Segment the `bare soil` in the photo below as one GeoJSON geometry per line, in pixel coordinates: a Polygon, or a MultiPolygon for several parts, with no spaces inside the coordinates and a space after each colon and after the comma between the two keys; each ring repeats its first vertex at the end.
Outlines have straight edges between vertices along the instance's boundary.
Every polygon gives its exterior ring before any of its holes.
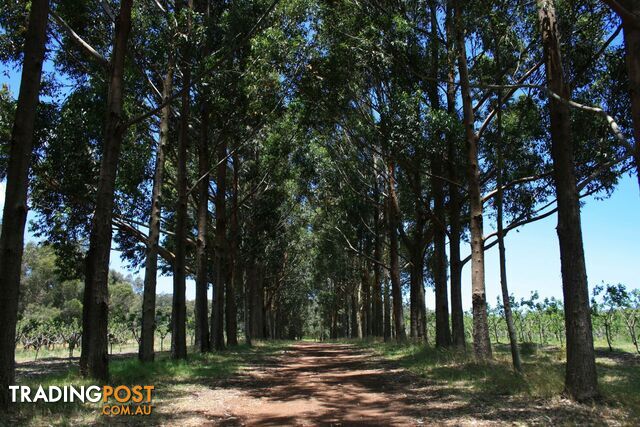
{"type": "Polygon", "coordinates": [[[309,343],[296,343],[277,356],[254,363],[241,373],[229,379],[217,381],[195,387],[186,384],[182,394],[163,399],[156,405],[153,424],[184,427],[206,425],[236,426],[251,425],[267,426],[356,425],[633,425],[630,420],[621,419],[619,413],[601,405],[593,406],[576,404],[563,399],[539,400],[513,396],[486,396],[458,385],[430,381],[416,376],[374,356],[369,352],[347,344],[309,343]]]}

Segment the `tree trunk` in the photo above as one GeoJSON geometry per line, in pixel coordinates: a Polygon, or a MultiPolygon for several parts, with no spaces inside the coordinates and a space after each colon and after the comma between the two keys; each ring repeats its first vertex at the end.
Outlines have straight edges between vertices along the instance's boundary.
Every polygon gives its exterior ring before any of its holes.
{"type": "Polygon", "coordinates": [[[236,290],[241,288],[243,272],[242,261],[240,258],[240,229],[238,215],[239,206],[238,201],[239,161],[236,145],[233,151],[232,157],[233,165],[232,198],[232,205],[230,221],[230,260],[231,278],[227,281],[226,296],[226,327],[227,341],[228,345],[233,346],[238,345],[237,334],[237,317],[236,290]]]}
{"type": "Polygon", "coordinates": [[[264,324],[263,320],[264,304],[263,285],[262,287],[260,269],[255,259],[253,259],[250,266],[247,279],[249,295],[248,295],[250,323],[250,334],[252,339],[260,339],[264,338],[264,324]]]}
{"type": "MultiPolygon", "coordinates": [[[[567,359],[565,383],[565,392],[571,397],[577,400],[591,399],[599,395],[598,391],[586,270],[581,229],[579,194],[576,184],[569,106],[557,100],[549,99],[552,147],[552,155],[558,210],[558,222],[557,231],[559,239],[565,313],[567,344],[567,359]]],[[[566,99],[570,98],[570,91],[564,80],[557,25],[553,0],[537,0],[545,58],[545,62],[548,85],[553,92],[566,99]]]]}
{"type": "Polygon", "coordinates": [[[631,102],[631,115],[633,123],[633,130],[635,144],[633,153],[637,176],[638,183],[640,187],[640,3],[636,0],[603,0],[603,2],[609,5],[620,17],[622,22],[625,46],[627,72],[628,76],[629,91],[631,102]],[[622,8],[629,14],[620,13],[622,8]]]}
{"type": "Polygon", "coordinates": [[[342,338],[346,338],[350,337],[350,330],[349,301],[349,297],[346,293],[346,291],[343,291],[340,299],[343,307],[341,323],[342,329],[340,337],[342,338]]]}
{"type": "Polygon", "coordinates": [[[409,317],[410,324],[409,331],[409,337],[412,339],[416,339],[418,336],[418,309],[419,305],[417,301],[417,280],[416,271],[413,267],[411,270],[409,300],[410,300],[409,309],[410,312],[409,317]]]}
{"type": "Polygon", "coordinates": [[[411,286],[414,291],[415,297],[414,301],[416,313],[416,325],[415,338],[423,339],[427,340],[426,327],[426,311],[424,285],[424,253],[419,242],[414,242],[418,244],[418,248],[414,248],[412,252],[410,278],[411,286]]]}
{"type": "Polygon", "coordinates": [[[384,341],[386,342],[390,340],[392,336],[391,329],[391,298],[388,278],[388,274],[384,274],[383,283],[383,298],[384,312],[383,329],[383,333],[384,341]]]}
{"type": "MultiPolygon", "coordinates": [[[[432,184],[434,199],[434,214],[436,223],[434,225],[434,263],[433,267],[435,295],[436,336],[435,338],[437,347],[449,347],[451,344],[451,335],[449,323],[449,313],[447,285],[446,231],[445,218],[445,206],[443,182],[440,178],[433,178],[432,184]]],[[[432,164],[433,174],[438,177],[442,176],[443,172],[442,164],[440,159],[433,159],[432,164]]]]}
{"type": "Polygon", "coordinates": [[[358,320],[358,306],[359,304],[357,292],[353,291],[350,296],[351,309],[350,314],[350,338],[362,338],[360,326],[358,320]]]}
{"type": "Polygon", "coordinates": [[[251,257],[247,263],[246,274],[246,278],[244,281],[244,317],[245,323],[244,327],[245,331],[245,340],[248,346],[252,346],[252,310],[251,306],[252,302],[252,287],[251,283],[255,280],[255,261],[251,257]]]}
{"type": "MultiPolygon", "coordinates": [[[[508,333],[513,365],[518,374],[522,372],[522,367],[520,353],[518,346],[517,337],[514,325],[510,302],[510,297],[508,287],[506,269],[506,251],[504,241],[503,218],[503,171],[504,167],[503,162],[502,116],[502,91],[498,88],[497,95],[497,133],[496,137],[497,151],[497,192],[496,196],[497,214],[497,229],[499,252],[499,257],[500,277],[504,314],[508,333]]],[[[496,59],[498,74],[500,74],[500,56],[498,42],[496,42],[496,59]]],[[[496,83],[501,84],[501,79],[499,76],[496,83]]]]}
{"type": "Polygon", "coordinates": [[[361,337],[366,337],[371,335],[371,280],[367,263],[363,263],[362,271],[361,292],[361,300],[362,302],[360,310],[361,337]]]}
{"type": "Polygon", "coordinates": [[[463,31],[462,12],[458,1],[454,1],[454,10],[458,56],[458,60],[464,116],[464,121],[467,151],[467,176],[470,205],[471,263],[473,325],[474,353],[477,360],[484,361],[492,358],[492,353],[489,334],[485,286],[484,258],[483,217],[483,207],[480,184],[480,169],[478,159],[478,139],[474,129],[475,120],[470,92],[465,43],[463,31]]]}
{"type": "MultiPolygon", "coordinates": [[[[627,70],[629,83],[629,89],[631,101],[631,112],[634,129],[634,133],[635,149],[633,154],[636,168],[636,172],[639,186],[640,186],[640,24],[636,23],[636,25],[625,24],[623,28],[625,42],[627,70]]],[[[640,5],[636,2],[632,2],[635,8],[633,12],[636,16],[640,17],[640,5]]]]}
{"type": "Polygon", "coordinates": [[[399,254],[398,229],[400,225],[397,213],[397,199],[395,187],[394,168],[393,162],[389,160],[387,169],[388,175],[388,192],[389,194],[387,206],[388,229],[390,242],[390,249],[389,253],[390,259],[390,275],[392,287],[392,297],[394,326],[396,334],[396,340],[400,341],[404,341],[406,337],[404,326],[401,281],[400,277],[399,254]]]}
{"type": "Polygon", "coordinates": [[[123,78],[128,39],[131,23],[132,0],[122,0],[116,24],[114,45],[110,67],[110,77],[103,149],[95,208],[90,236],[90,244],[86,260],[85,285],[83,311],[83,334],[80,367],[83,374],[104,381],[108,381],[108,279],[112,234],[112,221],[115,184],[123,134],[125,130],[122,126],[123,78]]]}
{"type": "MultiPolygon", "coordinates": [[[[432,175],[431,184],[434,201],[434,243],[433,268],[435,295],[436,335],[435,339],[437,347],[448,347],[451,343],[451,334],[449,324],[449,313],[447,283],[446,233],[445,203],[442,160],[443,155],[437,152],[431,156],[430,163],[432,175]]],[[[430,8],[431,30],[431,74],[437,77],[439,64],[439,39],[437,17],[437,11],[435,3],[431,1],[430,8]]],[[[440,100],[438,90],[438,83],[434,80],[428,84],[428,92],[431,110],[436,111],[440,109],[440,100]]],[[[422,247],[420,254],[422,258],[422,247]]]]}
{"type": "Polygon", "coordinates": [[[46,43],[46,32],[49,9],[49,0],[33,0],[29,16],[29,22],[24,45],[24,53],[20,89],[11,138],[1,236],[0,241],[0,321],[2,325],[0,331],[0,409],[6,409],[9,403],[8,388],[15,381],[15,339],[20,281],[24,241],[24,231],[27,213],[28,177],[32,152],[34,127],[39,96],[42,68],[46,43]]]}
{"type": "Polygon", "coordinates": [[[337,339],[338,337],[337,327],[338,319],[337,299],[336,291],[336,286],[334,281],[332,281],[332,294],[334,297],[332,303],[331,311],[330,332],[330,339],[337,339]]]}
{"type": "MultiPolygon", "coordinates": [[[[449,190],[449,253],[450,279],[452,344],[460,349],[466,346],[465,340],[464,313],[462,305],[461,282],[461,271],[462,267],[460,258],[461,218],[462,205],[460,199],[460,190],[455,184],[459,179],[457,171],[457,144],[456,135],[451,131],[447,135],[447,153],[448,157],[447,168],[447,176],[450,181],[449,190]]],[[[456,117],[456,87],[453,81],[456,77],[455,68],[455,57],[454,34],[452,14],[452,8],[448,5],[447,10],[446,25],[448,57],[447,112],[452,117],[456,117]]]]}
{"type": "Polygon", "coordinates": [[[224,306],[225,290],[227,275],[227,250],[226,225],[227,221],[226,216],[226,186],[227,164],[227,137],[223,134],[218,144],[217,161],[216,186],[215,204],[216,208],[216,239],[215,262],[216,279],[215,286],[215,302],[213,310],[213,319],[212,328],[213,342],[216,350],[222,350],[225,348],[224,335],[224,306]]]}
{"type": "MultiPolygon", "coordinates": [[[[155,314],[156,306],[156,294],[158,251],[160,234],[161,208],[160,202],[164,176],[164,169],[166,154],[166,149],[169,142],[169,130],[171,115],[171,105],[166,105],[161,112],[159,140],[157,150],[153,184],[149,225],[149,234],[147,245],[143,298],[141,330],[139,349],[139,359],[144,362],[154,361],[155,314]]],[[[175,56],[170,52],[167,67],[167,72],[163,81],[162,103],[166,101],[172,94],[175,56]]]]}
{"type": "MultiPolygon", "coordinates": [[[[378,204],[375,209],[374,216],[374,231],[375,235],[374,239],[374,258],[376,261],[373,266],[374,272],[372,291],[372,334],[379,337],[384,335],[384,313],[382,289],[383,272],[380,265],[383,261],[382,252],[382,236],[383,230],[380,217],[380,209],[378,204]]],[[[378,196],[375,201],[379,201],[378,196]]],[[[377,190],[377,182],[376,187],[377,190]]]]}
{"type": "MultiPolygon", "coordinates": [[[[411,240],[405,236],[403,239],[411,258],[410,277],[410,336],[412,339],[423,338],[426,326],[425,296],[423,280],[424,254],[423,248],[425,245],[424,241],[425,219],[423,212],[421,193],[422,191],[421,172],[419,168],[415,168],[413,172],[413,177],[412,184],[414,199],[414,207],[415,223],[411,240]]],[[[398,206],[396,206],[396,215],[400,215],[398,206]]]]}
{"type": "MultiPolygon", "coordinates": [[[[634,133],[635,149],[633,154],[636,168],[636,172],[639,186],[640,186],[640,26],[624,25],[624,34],[626,53],[626,60],[629,83],[629,89],[631,101],[631,112],[634,129],[634,133]]],[[[640,17],[640,5],[635,1],[635,15],[640,17]]]]}
{"type": "Polygon", "coordinates": [[[605,335],[607,342],[610,353],[611,352],[613,351],[611,337],[611,326],[610,322],[605,320],[605,335]]]}
{"type": "Polygon", "coordinates": [[[200,179],[198,186],[197,239],[195,263],[196,267],[196,282],[195,319],[195,341],[197,350],[201,352],[210,351],[210,339],[208,323],[208,288],[209,282],[208,277],[207,236],[209,189],[209,170],[210,166],[208,145],[209,141],[209,128],[210,108],[208,100],[203,100],[202,105],[200,135],[198,149],[198,179],[200,179]]]}
{"type": "MultiPolygon", "coordinates": [[[[178,199],[176,207],[175,258],[173,280],[171,353],[173,359],[183,359],[187,357],[186,336],[186,248],[188,205],[187,174],[187,163],[189,139],[190,97],[190,91],[186,90],[182,95],[180,129],[178,137],[177,174],[177,191],[178,199]]],[[[191,73],[190,64],[186,58],[182,63],[181,69],[183,76],[183,87],[189,86],[191,82],[191,73]]],[[[187,33],[190,32],[191,23],[188,19],[187,26],[187,33]]],[[[193,7],[190,0],[188,7],[193,7]]]]}

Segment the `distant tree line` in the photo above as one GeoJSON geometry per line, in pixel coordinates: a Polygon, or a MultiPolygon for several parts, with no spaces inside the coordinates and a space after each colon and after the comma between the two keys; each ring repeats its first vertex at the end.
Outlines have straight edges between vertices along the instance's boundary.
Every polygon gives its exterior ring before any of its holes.
{"type": "MultiPolygon", "coordinates": [[[[41,348],[54,349],[58,346],[65,346],[71,358],[81,342],[82,334],[81,322],[82,314],[83,286],[80,280],[65,280],[57,268],[59,263],[52,247],[28,243],[25,247],[21,280],[22,299],[18,311],[18,319],[16,333],[16,345],[25,350],[32,350],[36,359],[41,348]]],[[[141,331],[142,283],[140,278],[134,278],[112,270],[109,275],[109,285],[110,296],[109,305],[110,315],[108,329],[108,341],[111,354],[114,346],[121,349],[124,344],[139,343],[141,331]]],[[[155,319],[157,325],[155,338],[160,342],[160,351],[166,350],[165,340],[171,331],[171,295],[161,294],[157,300],[155,319]]],[[[195,339],[194,316],[194,301],[187,301],[187,334],[193,346],[195,339]]]]}

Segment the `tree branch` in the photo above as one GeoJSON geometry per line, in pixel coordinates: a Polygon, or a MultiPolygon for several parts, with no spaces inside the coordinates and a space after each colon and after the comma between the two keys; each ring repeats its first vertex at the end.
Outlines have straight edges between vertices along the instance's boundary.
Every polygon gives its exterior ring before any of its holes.
{"type": "Polygon", "coordinates": [[[54,10],[51,10],[50,13],[53,18],[66,32],[77,45],[87,54],[99,63],[103,67],[109,67],[109,61],[103,56],[98,52],[72,29],[54,10]]]}

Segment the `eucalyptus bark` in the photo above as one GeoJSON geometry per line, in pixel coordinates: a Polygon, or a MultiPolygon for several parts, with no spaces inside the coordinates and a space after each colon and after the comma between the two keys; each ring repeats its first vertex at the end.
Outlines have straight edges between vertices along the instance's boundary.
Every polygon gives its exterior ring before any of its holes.
{"type": "Polygon", "coordinates": [[[83,312],[83,332],[80,368],[83,375],[107,382],[109,376],[108,361],[108,284],[109,264],[112,236],[112,225],[115,185],[123,135],[126,130],[123,126],[122,108],[123,102],[123,79],[128,37],[130,37],[132,0],[122,0],[115,28],[115,37],[111,62],[103,150],[96,199],[95,211],[92,222],[89,248],[86,259],[85,284],[83,312]]]}
{"type": "Polygon", "coordinates": [[[435,339],[437,347],[449,347],[451,344],[451,333],[449,323],[449,313],[447,283],[446,229],[445,220],[445,204],[443,183],[441,179],[443,172],[442,164],[440,159],[435,159],[432,163],[432,170],[435,177],[431,179],[434,197],[434,242],[433,269],[435,294],[436,335],[435,339]]]}
{"type": "MultiPolygon", "coordinates": [[[[188,205],[187,172],[187,164],[189,140],[190,100],[190,91],[186,90],[182,92],[180,126],[178,138],[177,161],[177,194],[175,234],[175,261],[173,267],[173,290],[171,323],[172,327],[171,342],[171,355],[173,359],[183,359],[187,358],[186,335],[186,248],[188,205]]],[[[191,83],[191,65],[186,57],[182,62],[181,68],[183,79],[183,87],[189,87],[191,83]]],[[[186,32],[190,33],[191,23],[188,19],[186,32]]],[[[188,1],[188,7],[192,8],[192,1],[188,1]]]]}
{"type": "Polygon", "coordinates": [[[411,252],[410,283],[414,295],[413,300],[415,315],[415,327],[415,331],[412,331],[412,338],[427,339],[426,320],[426,311],[424,285],[424,252],[421,242],[415,242],[417,247],[414,247],[411,252]]]}
{"type": "MultiPolygon", "coordinates": [[[[461,215],[462,207],[460,189],[454,183],[458,183],[459,177],[457,166],[458,155],[456,135],[450,131],[447,135],[447,176],[450,182],[449,188],[449,255],[450,277],[452,342],[455,347],[462,348],[466,347],[464,321],[464,313],[462,303],[462,277],[461,273],[462,267],[460,252],[461,231],[461,215]]],[[[447,54],[448,72],[448,80],[446,89],[447,103],[447,112],[452,117],[456,116],[456,87],[453,81],[456,77],[455,68],[455,54],[453,19],[453,12],[450,3],[447,8],[446,27],[448,56],[447,54]]]]}
{"type": "MultiPolygon", "coordinates": [[[[446,232],[445,201],[443,174],[443,156],[436,152],[431,158],[431,185],[434,203],[433,240],[434,245],[433,262],[433,269],[435,296],[436,335],[435,339],[437,347],[448,347],[451,343],[451,333],[449,323],[449,311],[447,285],[446,232]]],[[[430,6],[431,30],[431,72],[433,76],[437,76],[439,67],[439,39],[436,4],[432,2],[430,6]]],[[[438,92],[438,83],[434,80],[428,86],[428,93],[432,111],[440,110],[440,100],[438,92]]]]}
{"type": "Polygon", "coordinates": [[[385,342],[390,341],[392,336],[391,307],[391,294],[389,284],[388,275],[388,271],[385,271],[383,282],[383,303],[384,307],[383,332],[383,337],[385,342]]]}
{"type": "Polygon", "coordinates": [[[255,262],[251,256],[250,256],[246,265],[246,277],[244,281],[244,317],[245,323],[244,327],[245,333],[245,340],[247,345],[251,346],[253,341],[252,332],[253,327],[252,324],[252,287],[251,283],[255,280],[255,262]]]}
{"type": "Polygon", "coordinates": [[[356,291],[352,291],[350,297],[350,308],[351,306],[350,315],[350,328],[350,332],[349,336],[352,338],[362,338],[362,332],[361,325],[358,320],[358,305],[359,307],[358,295],[356,291]]]}
{"type": "MultiPolygon", "coordinates": [[[[161,215],[161,200],[167,147],[169,142],[169,131],[171,116],[171,105],[165,105],[161,112],[159,141],[157,147],[151,203],[151,210],[149,222],[149,236],[147,242],[143,299],[141,330],[138,359],[144,362],[153,361],[155,356],[154,351],[154,341],[156,325],[155,321],[157,272],[161,215]]],[[[175,57],[171,52],[169,56],[166,75],[163,80],[162,102],[166,102],[172,93],[175,62],[175,57]]]]}
{"type": "Polygon", "coordinates": [[[491,360],[492,354],[489,333],[485,287],[483,220],[483,207],[480,184],[480,169],[478,159],[478,139],[474,129],[475,118],[472,104],[462,19],[462,12],[458,1],[453,0],[454,10],[456,37],[458,53],[458,63],[463,109],[467,154],[467,180],[470,205],[471,264],[473,325],[474,353],[477,360],[482,361],[491,360]]]}
{"type": "MultiPolygon", "coordinates": [[[[382,281],[384,276],[381,266],[382,260],[382,242],[383,238],[382,234],[384,229],[381,223],[380,212],[380,203],[377,203],[374,213],[374,248],[373,255],[376,262],[373,265],[373,274],[374,272],[372,291],[372,334],[379,337],[384,335],[384,323],[383,296],[382,281]]],[[[376,194],[376,201],[379,202],[379,194],[376,194]]],[[[376,181],[376,192],[378,192],[377,183],[376,181]]]]}
{"type": "MultiPolygon", "coordinates": [[[[497,231],[499,251],[499,257],[500,279],[504,314],[508,333],[513,365],[516,372],[522,373],[522,365],[513,318],[507,280],[506,265],[506,250],[504,240],[503,211],[503,174],[504,170],[503,151],[502,124],[502,92],[499,88],[497,92],[497,133],[496,140],[497,150],[496,181],[497,191],[496,196],[497,218],[497,231]]],[[[500,67],[500,55],[498,43],[496,41],[496,59],[498,74],[501,72],[500,67]]],[[[501,77],[498,77],[497,83],[501,85],[501,77]]]]}
{"type": "MultiPolygon", "coordinates": [[[[405,245],[410,256],[410,334],[411,338],[420,339],[426,339],[426,309],[424,285],[424,251],[427,243],[425,237],[426,217],[423,210],[421,172],[419,168],[414,169],[412,184],[414,196],[414,220],[415,222],[411,239],[405,236],[403,238],[405,245]]],[[[399,206],[395,205],[396,214],[399,215],[399,206]]]]}
{"type": "Polygon", "coordinates": [[[400,227],[397,209],[397,201],[394,165],[390,160],[387,165],[388,194],[387,211],[388,232],[390,243],[389,255],[390,259],[390,274],[392,298],[393,318],[395,332],[397,341],[404,341],[406,337],[404,326],[401,281],[400,276],[398,227],[400,227]]]}
{"type": "MultiPolygon", "coordinates": [[[[594,398],[599,395],[594,350],[587,278],[581,228],[579,193],[576,182],[570,112],[568,105],[551,97],[549,101],[551,136],[551,152],[554,168],[553,174],[556,191],[558,214],[558,223],[557,230],[559,241],[565,312],[567,358],[565,380],[565,393],[572,398],[581,401],[594,398]]],[[[538,12],[544,51],[548,89],[565,99],[570,99],[570,89],[566,83],[562,63],[561,51],[554,4],[553,0],[537,0],[538,12]]]]}
{"type": "MultiPolygon", "coordinates": [[[[375,263],[373,267],[374,271],[372,294],[372,313],[373,311],[372,332],[373,336],[383,336],[384,332],[383,296],[382,287],[383,274],[382,269],[379,264],[375,263]]],[[[374,253],[374,259],[379,262],[382,262],[381,251],[381,238],[378,234],[379,232],[377,222],[376,220],[376,231],[374,253]]]]}
{"type": "Polygon", "coordinates": [[[15,382],[15,340],[24,240],[24,231],[27,213],[28,177],[33,148],[34,128],[39,97],[42,69],[46,45],[46,34],[49,9],[49,0],[33,0],[29,16],[29,22],[24,45],[22,71],[20,89],[11,136],[0,244],[0,339],[0,409],[9,408],[9,386],[15,382]]]}
{"type": "Polygon", "coordinates": [[[199,143],[198,148],[198,179],[200,179],[198,186],[197,229],[196,254],[195,253],[196,274],[195,323],[195,346],[200,353],[210,351],[210,340],[208,316],[208,257],[207,242],[209,187],[209,178],[210,160],[208,147],[209,141],[209,129],[210,109],[209,100],[203,100],[202,105],[199,143]]]}
{"type": "Polygon", "coordinates": [[[251,294],[250,292],[251,331],[252,338],[259,339],[263,339],[265,335],[264,334],[264,287],[262,270],[259,264],[254,259],[254,273],[250,284],[251,294]]]}
{"type": "Polygon", "coordinates": [[[216,278],[214,290],[215,296],[212,312],[212,331],[213,343],[216,350],[222,350],[225,348],[224,333],[224,306],[225,290],[227,278],[227,245],[226,190],[227,160],[227,136],[223,134],[221,139],[218,143],[217,156],[216,189],[215,201],[216,213],[216,233],[215,266],[216,278]]]}
{"type": "Polygon", "coordinates": [[[409,304],[409,337],[412,339],[416,339],[418,336],[418,305],[416,292],[417,286],[417,281],[418,275],[414,266],[412,264],[411,269],[410,283],[409,304]]]}
{"type": "Polygon", "coordinates": [[[361,286],[360,288],[361,292],[361,296],[360,300],[362,301],[360,310],[360,314],[361,336],[364,337],[371,336],[371,279],[367,263],[363,263],[362,269],[361,286]]]}
{"type": "MultiPolygon", "coordinates": [[[[411,258],[410,277],[410,334],[411,338],[426,338],[426,310],[424,284],[424,262],[425,236],[425,217],[421,207],[422,201],[420,195],[422,187],[420,177],[420,171],[417,170],[414,178],[415,210],[415,224],[412,239],[404,239],[405,245],[408,249],[411,258]]],[[[399,208],[397,205],[395,211],[399,216],[399,208]]]]}
{"type": "Polygon", "coordinates": [[[232,158],[233,166],[232,191],[230,223],[230,266],[231,278],[227,281],[226,294],[226,308],[225,312],[227,341],[228,345],[233,346],[238,345],[237,332],[237,314],[236,291],[242,287],[243,271],[243,265],[240,256],[240,235],[238,194],[239,188],[239,158],[236,145],[233,150],[232,158]]]}

